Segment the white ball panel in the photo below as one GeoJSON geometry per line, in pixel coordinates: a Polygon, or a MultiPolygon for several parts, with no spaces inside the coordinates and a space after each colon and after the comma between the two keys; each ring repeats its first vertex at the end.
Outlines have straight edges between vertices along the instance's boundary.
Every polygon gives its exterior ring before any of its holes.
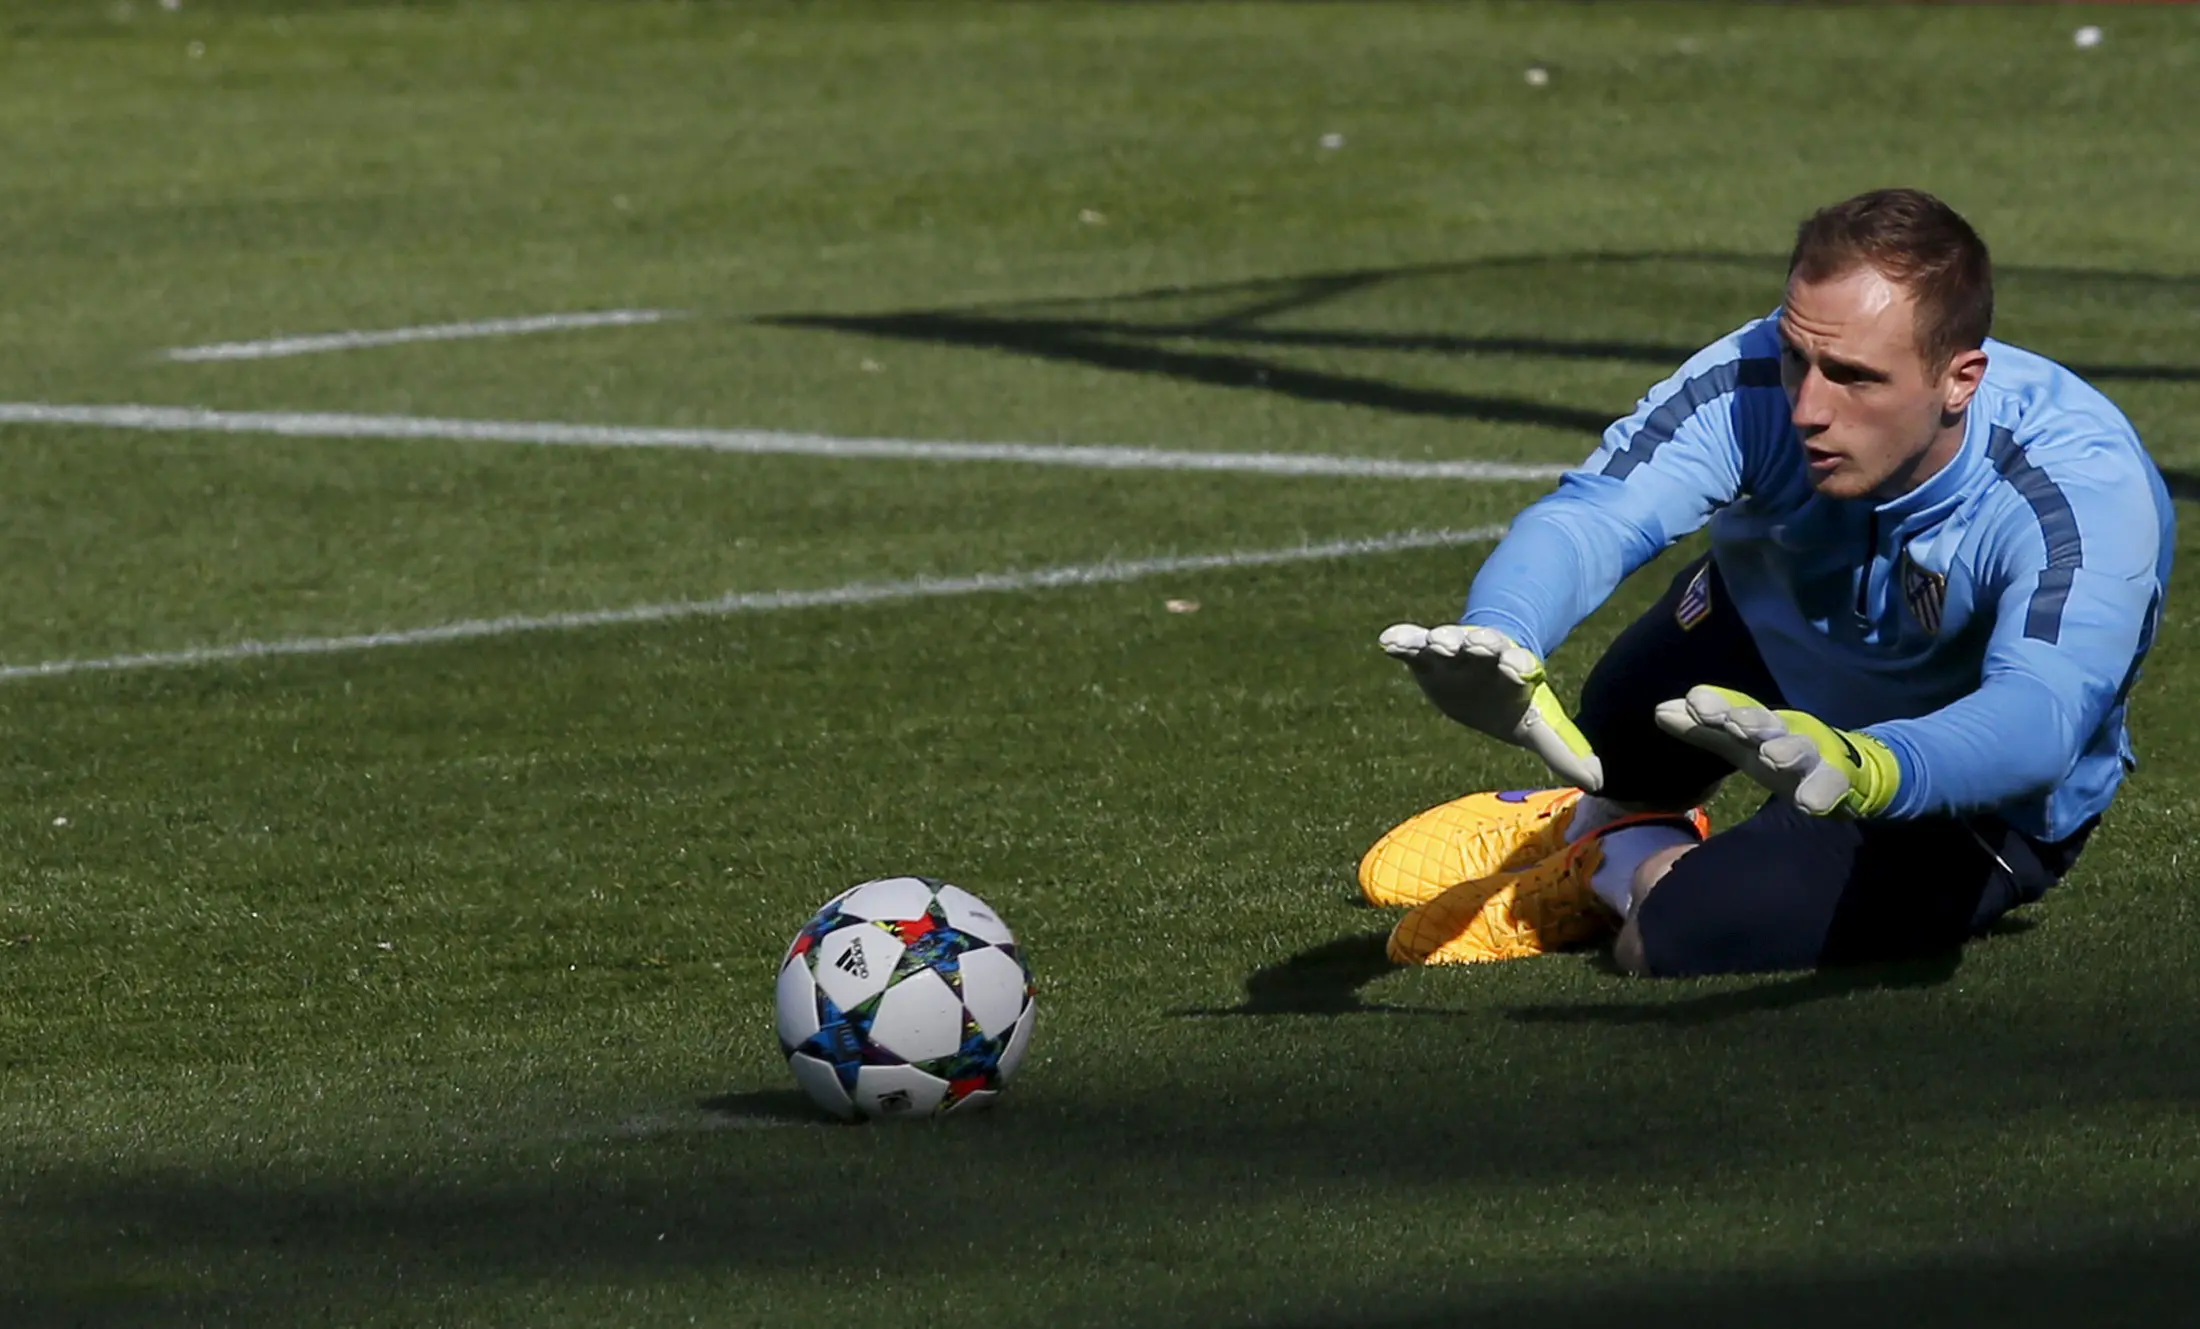
{"type": "Polygon", "coordinates": [[[1027,982],[1023,968],[1013,956],[1002,950],[987,948],[967,952],[959,958],[964,1004],[988,1037],[998,1038],[1007,1034],[1026,1004],[1027,982]]]}
{"type": "Polygon", "coordinates": [[[933,889],[923,880],[912,877],[898,877],[867,882],[851,890],[839,903],[842,914],[869,920],[893,920],[914,919],[924,915],[933,899],[933,889]]]}
{"type": "Polygon", "coordinates": [[[998,1086],[1005,1086],[1013,1077],[1024,1059],[1032,1036],[1036,1013],[1036,1002],[1026,1006],[1023,1016],[997,1062],[995,1081],[998,1086]]]}
{"type": "Polygon", "coordinates": [[[937,893],[945,915],[950,926],[994,945],[1014,945],[1013,933],[994,911],[976,896],[957,886],[943,885],[937,893]]]}
{"type": "Polygon", "coordinates": [[[926,969],[910,974],[888,989],[881,999],[869,1029],[873,1044],[906,1060],[920,1062],[949,1055],[960,1047],[963,1033],[963,1002],[936,971],[926,969]]]}
{"type": "Polygon", "coordinates": [[[813,1103],[834,1116],[844,1119],[853,1118],[858,1110],[829,1063],[804,1053],[795,1053],[789,1057],[789,1065],[798,1084],[813,1103]]]}
{"type": "Polygon", "coordinates": [[[885,989],[904,949],[902,942],[887,931],[866,923],[854,923],[836,929],[822,937],[813,951],[813,972],[818,986],[842,1011],[853,1008],[885,989]]]}
{"type": "Polygon", "coordinates": [[[782,965],[776,985],[776,1021],[778,1036],[784,1048],[796,1047],[816,1033],[820,1027],[815,986],[806,959],[797,957],[782,965]]]}
{"type": "Polygon", "coordinates": [[[998,1091],[988,1090],[974,1090],[947,1110],[949,1115],[963,1115],[976,1112],[988,1106],[998,1095],[998,1091]]]}
{"type": "Polygon", "coordinates": [[[913,1066],[867,1066],[858,1069],[853,1101],[858,1111],[873,1119],[918,1118],[930,1116],[945,1098],[949,1088],[945,1081],[913,1066]]]}

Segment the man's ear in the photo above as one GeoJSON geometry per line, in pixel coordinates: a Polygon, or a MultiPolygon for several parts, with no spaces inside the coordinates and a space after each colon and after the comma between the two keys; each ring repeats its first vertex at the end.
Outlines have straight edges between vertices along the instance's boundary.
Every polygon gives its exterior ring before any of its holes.
{"type": "Polygon", "coordinates": [[[1988,364],[1988,358],[1983,349],[1971,349],[1957,352],[1951,359],[1942,377],[1945,413],[1952,416],[1961,414],[1966,408],[1983,380],[1988,364]]]}

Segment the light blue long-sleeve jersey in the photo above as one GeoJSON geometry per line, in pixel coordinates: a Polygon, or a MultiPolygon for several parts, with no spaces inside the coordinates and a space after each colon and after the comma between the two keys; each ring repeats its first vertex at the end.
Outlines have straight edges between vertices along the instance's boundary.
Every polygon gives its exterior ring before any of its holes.
{"type": "Polygon", "coordinates": [[[2071,370],[2014,346],[1987,341],[1988,371],[1969,408],[1960,455],[1916,490],[1886,502],[1825,499],[1812,488],[1780,378],[1777,314],[1751,323],[1699,353],[1606,432],[1600,448],[1520,517],[1474,579],[1462,622],[1498,628],[1545,657],[1630,573],[1705,523],[1733,611],[1746,623],[1788,706],[1878,738],[1895,752],[1902,780],[1886,818],[1993,812],[2037,839],[2060,840],[2105,809],[2133,760],[2124,701],[2156,632],[2173,556],[2175,517],[2167,488],[2126,417],[2071,370]]]}

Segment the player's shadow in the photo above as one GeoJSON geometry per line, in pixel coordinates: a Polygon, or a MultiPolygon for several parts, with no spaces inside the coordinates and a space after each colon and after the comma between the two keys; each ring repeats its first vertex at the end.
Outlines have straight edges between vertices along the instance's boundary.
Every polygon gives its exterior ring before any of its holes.
{"type": "MultiPolygon", "coordinates": [[[[1846,1329],[1877,1323],[1912,1329],[2007,1329],[2014,1326],[2085,1326],[2089,1329],[2148,1329],[2192,1321],[2193,1270],[2200,1240],[2181,1216],[2034,1244],[1961,1243],[1901,1262],[1838,1252],[1821,1265],[1804,1262],[1735,1269],[1715,1277],[1678,1267],[1609,1281],[1580,1279],[1550,1289],[1494,1286],[1467,1296],[1455,1288],[1423,1293],[1403,1286],[1358,1308],[1348,1319],[1362,1329],[1447,1329],[1461,1325],[1531,1325],[1541,1329],[1755,1329],[1773,1323],[1784,1329],[1846,1329]]],[[[1269,1329],[1307,1329],[1344,1322],[1344,1317],[1303,1314],[1246,1320],[1269,1329]]]]}
{"type": "MultiPolygon", "coordinates": [[[[1611,422],[1611,411],[1553,404],[1497,394],[1460,392],[1289,364],[1243,351],[1165,346],[1147,338],[1207,341],[1217,335],[1207,330],[1092,319],[1007,318],[949,311],[907,311],[868,315],[788,315],[761,320],[768,323],[1005,352],[1218,387],[1247,389],[1315,402],[1363,406],[1402,414],[1540,426],[1593,434],[1611,422]]],[[[1256,338],[1267,346],[1328,345],[1427,350],[1380,338],[1256,338]]]]}
{"type": "Polygon", "coordinates": [[[2175,469],[2165,469],[2161,472],[2171,497],[2179,501],[2200,501],[2200,472],[2175,469]]]}
{"type": "Polygon", "coordinates": [[[1894,991],[1935,987],[1950,981],[1961,965],[1962,952],[1955,952],[1890,963],[1824,969],[1796,975],[1770,977],[1750,985],[1673,998],[1669,989],[1674,980],[1643,980],[1639,986],[1640,1000],[1513,1007],[1503,1013],[1508,1020],[1529,1024],[1694,1026],[1792,1008],[1871,991],[1894,991]]]}
{"type": "MultiPolygon", "coordinates": [[[[1948,982],[1961,966],[1962,951],[1904,961],[1828,969],[1798,975],[1770,977],[1748,986],[1674,998],[1669,982],[1642,979],[1632,990],[1638,999],[1585,1004],[1541,1005],[1510,1008],[1505,1017],[1519,1023],[1635,1025],[1699,1025],[1847,997],[1862,992],[1929,988],[1948,982]]],[[[1398,968],[1387,956],[1387,930],[1323,942],[1256,971],[1244,980],[1244,998],[1235,1006],[1184,1009],[1175,1013],[1180,1017],[1389,1015],[1456,1016],[1470,1012],[1366,1001],[1362,990],[1398,968]]],[[[1995,923],[1989,936],[2022,935],[2036,925],[2035,919],[2012,915],[1995,923]]],[[[1588,963],[1615,977],[1624,976],[1607,948],[1582,952],[1588,963]]]]}
{"type": "Polygon", "coordinates": [[[1187,1009],[1176,1013],[1185,1017],[1264,1016],[1333,1016],[1359,1014],[1423,1016],[1451,1016],[1461,1012],[1369,1002],[1362,997],[1362,989],[1397,968],[1386,956],[1388,933],[1384,931],[1344,937],[1309,948],[1258,970],[1244,980],[1244,1000],[1232,1007],[1187,1009]]]}
{"type": "MultiPolygon", "coordinates": [[[[1768,311],[1778,300],[1785,271],[1781,256],[1725,252],[1635,251],[1512,256],[1443,263],[1338,270],[1225,283],[1178,285],[1096,297],[864,312],[800,312],[759,318],[757,323],[1052,360],[1123,373],[1412,415],[1533,426],[1590,436],[1601,432],[1641,386],[1631,375],[1624,399],[1578,402],[1433,385],[1395,358],[1409,355],[1602,362],[1663,374],[1695,354],[1700,323],[1729,327],[1768,311]],[[1574,330],[1611,327],[1615,310],[1669,310],[1679,290],[1686,290],[1691,337],[1583,335],[1574,330]],[[1453,327],[1426,326],[1430,309],[1453,327]]],[[[2185,301],[2200,293],[2200,275],[2005,266],[1997,272],[2005,305],[2051,313],[2090,307],[2112,314],[2136,300],[2185,301]]],[[[2071,365],[2095,382],[2200,383],[2200,366],[2111,362],[2069,355],[2071,365]]],[[[1662,311],[1640,326],[1680,331],[1662,311]]]]}

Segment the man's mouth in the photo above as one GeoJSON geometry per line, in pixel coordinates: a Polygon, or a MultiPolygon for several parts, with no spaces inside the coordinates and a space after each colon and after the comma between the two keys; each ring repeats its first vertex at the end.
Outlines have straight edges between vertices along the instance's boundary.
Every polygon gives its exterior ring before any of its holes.
{"type": "Polygon", "coordinates": [[[1844,459],[1840,454],[1827,449],[1806,445],[1805,450],[1807,467],[1811,472],[1822,474],[1838,468],[1844,459]]]}

